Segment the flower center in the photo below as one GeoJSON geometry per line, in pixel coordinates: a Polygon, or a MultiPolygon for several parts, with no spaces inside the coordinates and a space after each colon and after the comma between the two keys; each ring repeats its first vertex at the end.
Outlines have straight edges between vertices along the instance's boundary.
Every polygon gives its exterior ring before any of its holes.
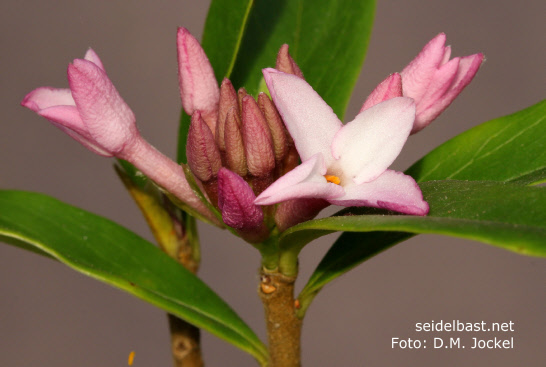
{"type": "Polygon", "coordinates": [[[340,185],[341,180],[340,179],[340,178],[334,175],[326,175],[324,176],[327,181],[335,184],[340,185]]]}

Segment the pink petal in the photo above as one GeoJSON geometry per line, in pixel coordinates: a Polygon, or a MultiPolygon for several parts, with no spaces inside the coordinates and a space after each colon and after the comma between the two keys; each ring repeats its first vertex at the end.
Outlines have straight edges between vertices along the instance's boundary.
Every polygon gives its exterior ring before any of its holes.
{"type": "Polygon", "coordinates": [[[445,56],[448,52],[444,46],[445,45],[446,37],[444,33],[441,33],[427,43],[427,44],[412,62],[404,68],[401,73],[404,95],[418,100],[426,93],[428,86],[432,79],[435,71],[441,64],[444,60],[445,56]]]}
{"type": "Polygon", "coordinates": [[[328,172],[341,178],[341,184],[345,186],[349,181],[353,181],[357,184],[373,180],[384,172],[391,164],[399,154],[412,128],[415,115],[415,103],[411,98],[403,97],[397,97],[378,104],[362,112],[352,121],[346,124],[335,136],[332,145],[332,154],[338,161],[329,167],[328,172]]]}
{"type": "Polygon", "coordinates": [[[68,77],[73,97],[81,117],[90,135],[98,144],[114,154],[118,153],[138,135],[135,123],[135,115],[123,100],[103,70],[93,63],[86,60],[76,59],[68,68],[68,77]]]}
{"type": "MultiPolygon", "coordinates": [[[[418,108],[416,123],[412,131],[412,134],[419,131],[428,125],[444,111],[473,79],[481,65],[484,58],[482,53],[453,59],[441,68],[448,65],[455,60],[458,60],[458,66],[456,71],[449,82],[449,88],[443,92],[441,96],[434,102],[430,99],[427,103],[429,107],[421,110],[418,108]]],[[[433,88],[431,85],[431,91],[433,88]]]]}
{"type": "Polygon", "coordinates": [[[392,74],[383,81],[373,90],[364,103],[359,112],[361,112],[379,103],[395,97],[402,97],[402,82],[401,77],[399,73],[392,74]]]}
{"type": "Polygon", "coordinates": [[[342,186],[327,182],[324,176],[326,173],[326,167],[321,153],[315,155],[280,178],[259,195],[255,202],[257,205],[270,205],[292,199],[305,198],[322,198],[327,199],[342,196],[344,192],[342,186]]]}
{"type": "Polygon", "coordinates": [[[51,107],[38,111],[38,114],[49,120],[52,124],[83,145],[94,153],[107,157],[111,157],[112,154],[97,144],[91,137],[80,117],[78,110],[75,106],[57,106],[51,107]]]}
{"type": "Polygon", "coordinates": [[[305,80],[293,75],[283,73],[270,68],[263,70],[264,77],[272,98],[292,137],[303,162],[318,153],[322,153],[326,165],[329,166],[333,161],[330,148],[334,136],[343,125],[332,110],[305,80]]]}
{"type": "Polygon", "coordinates": [[[26,95],[21,103],[21,105],[30,109],[35,112],[39,111],[46,108],[59,105],[76,106],[70,90],[66,88],[60,89],[48,87],[41,87],[32,91],[26,95]]]}
{"type": "Polygon", "coordinates": [[[432,122],[447,106],[444,105],[445,95],[452,87],[459,68],[460,58],[454,58],[439,68],[434,74],[433,78],[428,86],[427,92],[423,95],[421,99],[416,101],[416,117],[412,133],[416,132],[422,129],[432,122]]]}
{"type": "Polygon", "coordinates": [[[422,192],[413,178],[397,171],[387,170],[380,176],[376,180],[358,185],[345,186],[345,190],[346,194],[342,197],[328,200],[331,204],[346,206],[366,206],[386,209],[412,215],[425,215],[429,212],[429,207],[427,202],[423,200],[422,192]]]}
{"type": "Polygon", "coordinates": [[[179,73],[179,82],[181,98],[184,109],[188,115],[192,115],[195,110],[201,110],[205,121],[214,133],[216,130],[216,121],[220,92],[212,67],[204,51],[199,43],[190,33],[187,29],[180,27],[177,34],[178,63],[179,73]]]}
{"type": "Polygon", "coordinates": [[[104,65],[103,64],[99,57],[95,52],[95,51],[90,48],[89,48],[86,53],[84,57],[84,59],[89,61],[93,63],[97,66],[104,71],[105,71],[104,65]]]}
{"type": "Polygon", "coordinates": [[[263,213],[261,208],[254,203],[255,196],[251,187],[241,177],[225,168],[221,168],[218,174],[218,205],[222,213],[223,221],[228,225],[234,228],[245,231],[257,228],[263,223],[263,213]]]}

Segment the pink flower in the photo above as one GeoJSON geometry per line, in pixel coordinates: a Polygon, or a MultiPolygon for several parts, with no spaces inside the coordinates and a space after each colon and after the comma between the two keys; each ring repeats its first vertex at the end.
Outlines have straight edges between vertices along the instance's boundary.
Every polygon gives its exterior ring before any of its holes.
{"type": "Polygon", "coordinates": [[[393,98],[369,108],[358,114],[354,120],[344,126],[332,110],[309,85],[301,78],[272,69],[264,69],[264,76],[271,95],[293,139],[302,161],[300,165],[276,181],[257,197],[255,204],[268,205],[293,199],[312,198],[322,198],[333,204],[347,206],[368,206],[392,210],[408,214],[423,215],[428,214],[428,204],[423,200],[421,191],[412,177],[387,169],[400,152],[412,128],[415,116],[415,104],[412,99],[404,97],[393,98]]]}
{"type": "Polygon", "coordinates": [[[20,104],[46,118],[63,131],[92,151],[103,156],[113,156],[119,154],[125,146],[135,140],[138,133],[135,123],[135,115],[123,100],[105,73],[104,68],[98,56],[93,50],[89,48],[84,59],[76,59],[68,68],[68,78],[71,89],[57,89],[49,87],[38,88],[29,93],[20,104]]]}
{"type": "Polygon", "coordinates": [[[450,60],[451,48],[445,45],[446,37],[444,33],[440,33],[428,43],[412,62],[404,68],[400,74],[396,73],[390,76],[373,91],[364,104],[361,111],[375,104],[394,96],[402,96],[414,98],[416,106],[416,117],[411,134],[416,133],[428,125],[442,113],[472,80],[477,72],[484,58],[481,53],[463,57],[456,57],[450,60]],[[397,91],[401,87],[401,94],[397,91]]]}
{"type": "Polygon", "coordinates": [[[182,105],[187,114],[191,116],[196,110],[200,111],[204,120],[214,134],[216,130],[216,122],[218,115],[218,106],[220,95],[220,91],[211,65],[204,51],[199,43],[186,28],[179,27],[177,37],[179,82],[182,105]]]}
{"type": "Polygon", "coordinates": [[[89,49],[83,59],[77,59],[68,66],[68,78],[71,89],[57,89],[49,87],[38,88],[28,94],[20,104],[46,118],[70,136],[95,153],[109,157],[114,156],[128,161],[137,167],[144,174],[179,200],[187,210],[194,214],[198,214],[212,222],[218,223],[217,219],[193,192],[186,179],[182,167],[158,151],[142,138],[136,126],[134,114],[121,97],[108,77],[98,56],[93,50],[89,49]]]}

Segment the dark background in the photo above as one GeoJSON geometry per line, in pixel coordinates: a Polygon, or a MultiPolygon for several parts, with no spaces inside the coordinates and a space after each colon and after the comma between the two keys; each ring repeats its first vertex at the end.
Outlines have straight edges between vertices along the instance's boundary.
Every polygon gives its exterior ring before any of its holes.
{"type": "MultiPolygon", "coordinates": [[[[110,218],[151,240],[143,219],[113,172],[112,161],[95,156],[41,118],[18,105],[25,94],[39,85],[66,87],[66,66],[72,59],[81,57],[90,45],[98,52],[118,90],[135,112],[143,136],[165,153],[174,157],[176,127],[180,109],[176,72],[175,31],[182,24],[200,38],[208,6],[208,1],[4,1],[0,6],[1,83],[0,186],[41,192],[110,218]]],[[[522,256],[477,242],[430,235],[418,236],[376,257],[328,286],[311,306],[304,325],[303,358],[305,366],[545,366],[545,260],[522,256]],[[391,337],[432,338],[441,334],[416,334],[414,323],[441,320],[515,322],[515,333],[478,335],[485,337],[515,337],[514,350],[392,350],[391,337]]],[[[456,1],[378,0],[376,21],[366,61],[347,115],[350,120],[373,87],[391,72],[400,71],[433,35],[446,31],[455,56],[484,52],[487,59],[474,82],[434,124],[410,139],[394,167],[402,170],[440,143],[484,121],[514,112],[540,101],[545,95],[545,2],[541,0],[462,0],[456,1]]],[[[136,351],[134,366],[167,366],[171,365],[166,318],[164,312],[127,294],[79,274],[58,263],[10,246],[0,246],[0,366],[126,366],[129,351],[136,351]]],[[[250,246],[211,227],[201,231],[204,258],[200,275],[216,291],[264,338],[262,306],[255,294],[259,256],[250,246]]],[[[254,366],[252,358],[216,337],[202,333],[207,366],[254,366]]],[[[329,236],[304,249],[301,259],[301,287],[334,238],[329,236]]],[[[469,343],[472,333],[441,336],[460,336],[469,343]]]]}

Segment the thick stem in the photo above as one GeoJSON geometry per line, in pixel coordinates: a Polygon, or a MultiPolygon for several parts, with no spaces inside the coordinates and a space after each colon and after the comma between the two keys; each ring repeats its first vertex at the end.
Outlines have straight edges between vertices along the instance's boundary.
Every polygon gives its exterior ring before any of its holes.
{"type": "Polygon", "coordinates": [[[175,367],[203,367],[204,363],[202,358],[200,344],[200,330],[192,325],[168,313],[169,324],[171,337],[171,349],[175,367]]]}
{"type": "Polygon", "coordinates": [[[269,367],[301,367],[301,349],[300,345],[302,320],[296,316],[296,306],[294,298],[294,285],[296,277],[288,277],[276,272],[270,272],[262,268],[260,286],[258,292],[264,306],[268,336],[270,359],[269,367]]]}

